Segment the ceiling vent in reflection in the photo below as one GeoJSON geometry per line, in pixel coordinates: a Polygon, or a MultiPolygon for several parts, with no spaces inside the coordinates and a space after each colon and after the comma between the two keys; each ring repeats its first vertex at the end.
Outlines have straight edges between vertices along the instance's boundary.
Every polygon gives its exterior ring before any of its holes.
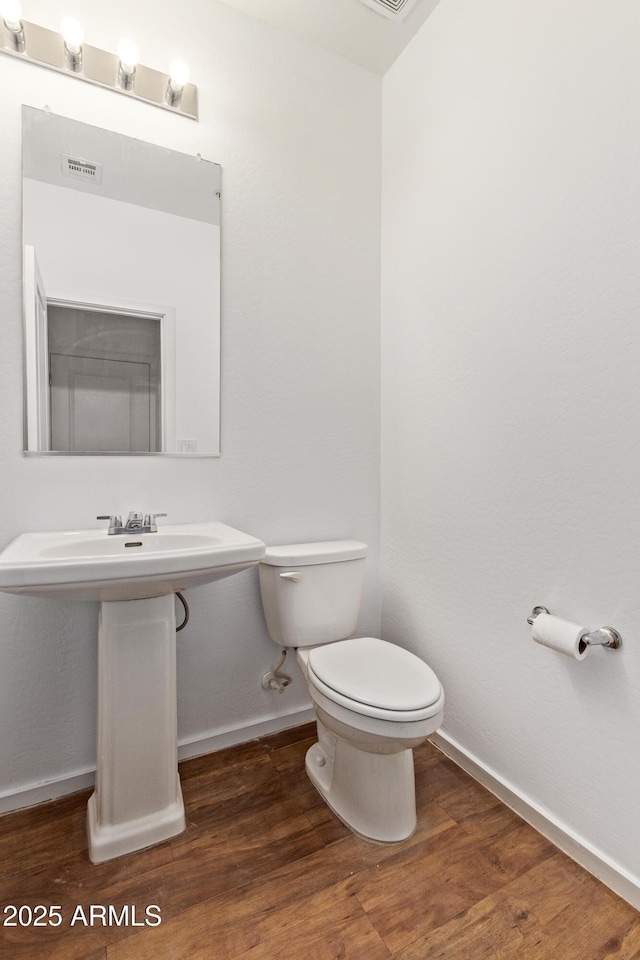
{"type": "Polygon", "coordinates": [[[360,0],[364,5],[389,19],[393,20],[402,21],[417,2],[417,0],[360,0]]]}

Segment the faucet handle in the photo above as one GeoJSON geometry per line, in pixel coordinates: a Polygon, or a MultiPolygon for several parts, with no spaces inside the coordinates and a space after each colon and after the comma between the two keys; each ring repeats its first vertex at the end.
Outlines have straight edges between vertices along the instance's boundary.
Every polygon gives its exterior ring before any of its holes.
{"type": "Polygon", "coordinates": [[[96,519],[101,520],[109,520],[109,526],[108,533],[113,534],[117,528],[122,528],[122,518],[118,515],[101,515],[96,517],[96,519]]]}
{"type": "Polygon", "coordinates": [[[166,517],[168,513],[151,513],[145,515],[144,520],[144,526],[149,528],[149,532],[157,532],[156,517],[166,517]]]}

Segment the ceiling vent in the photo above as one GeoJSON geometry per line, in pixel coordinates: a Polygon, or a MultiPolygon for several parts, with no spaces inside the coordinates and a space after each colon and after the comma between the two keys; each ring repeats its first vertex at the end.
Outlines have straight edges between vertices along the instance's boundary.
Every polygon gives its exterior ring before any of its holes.
{"type": "Polygon", "coordinates": [[[390,20],[402,21],[417,2],[417,0],[360,0],[361,3],[390,20]]]}

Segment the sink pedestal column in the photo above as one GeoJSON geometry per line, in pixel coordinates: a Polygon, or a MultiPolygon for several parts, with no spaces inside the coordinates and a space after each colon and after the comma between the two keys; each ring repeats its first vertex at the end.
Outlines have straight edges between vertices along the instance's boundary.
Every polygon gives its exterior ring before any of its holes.
{"type": "Polygon", "coordinates": [[[170,594],[156,598],[101,603],[99,625],[98,681],[97,769],[95,791],[88,803],[89,858],[96,864],[157,843],[183,832],[186,824],[177,764],[176,644],[174,596],[170,594]]]}

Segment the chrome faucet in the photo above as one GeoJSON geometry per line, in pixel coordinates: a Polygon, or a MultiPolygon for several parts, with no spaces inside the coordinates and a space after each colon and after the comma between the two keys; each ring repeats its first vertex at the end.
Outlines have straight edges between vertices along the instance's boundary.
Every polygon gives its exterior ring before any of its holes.
{"type": "Polygon", "coordinates": [[[121,517],[117,515],[101,515],[96,518],[100,520],[109,520],[108,535],[153,533],[157,532],[157,527],[156,518],[168,516],[166,513],[148,514],[144,514],[137,512],[130,512],[124,525],[121,517]]]}

